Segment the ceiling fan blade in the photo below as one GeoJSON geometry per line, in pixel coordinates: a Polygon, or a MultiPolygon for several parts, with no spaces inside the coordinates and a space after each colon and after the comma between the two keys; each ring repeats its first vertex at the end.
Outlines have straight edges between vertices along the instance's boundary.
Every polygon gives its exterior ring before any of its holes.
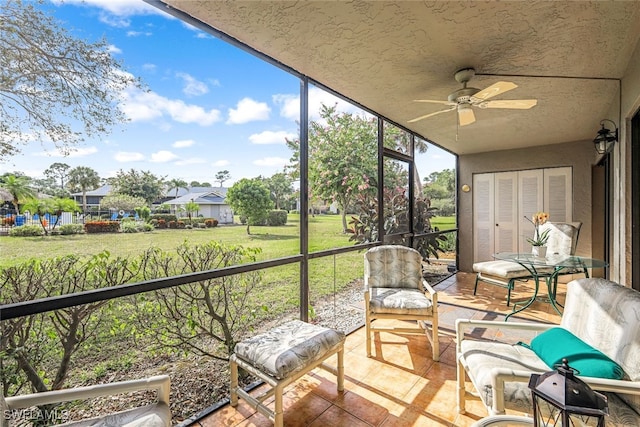
{"type": "Polygon", "coordinates": [[[511,82],[507,82],[499,81],[475,94],[471,98],[472,103],[478,103],[500,94],[507,92],[518,87],[517,85],[511,82]]]}
{"type": "Polygon", "coordinates": [[[455,105],[450,108],[443,110],[442,110],[428,114],[409,120],[408,123],[413,123],[430,117],[443,113],[455,110],[456,106],[455,105]]]}
{"type": "Polygon", "coordinates": [[[448,105],[457,105],[454,103],[449,101],[433,100],[414,100],[414,102],[430,103],[434,103],[448,105]]]}
{"type": "Polygon", "coordinates": [[[494,108],[517,109],[529,109],[538,104],[536,99],[527,99],[525,100],[496,100],[483,102],[477,106],[480,108],[494,108]]]}
{"type": "Polygon", "coordinates": [[[458,118],[460,126],[465,126],[473,123],[476,121],[474,113],[470,105],[458,105],[458,118]]]}

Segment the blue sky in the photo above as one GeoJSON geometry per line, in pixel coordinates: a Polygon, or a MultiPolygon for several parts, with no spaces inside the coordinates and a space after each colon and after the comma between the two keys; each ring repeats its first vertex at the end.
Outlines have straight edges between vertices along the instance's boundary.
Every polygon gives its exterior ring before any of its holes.
{"type": "MultiPolygon", "coordinates": [[[[284,143],[284,137],[294,138],[298,133],[299,103],[299,81],[288,73],[218,39],[167,15],[139,0],[67,0],[43,5],[76,36],[93,42],[104,36],[110,45],[111,54],[122,62],[126,71],[143,80],[149,91],[131,89],[124,92],[121,107],[130,120],[105,137],[87,140],[68,156],[64,157],[49,144],[37,142],[25,147],[22,154],[15,156],[0,164],[0,173],[17,170],[33,177],[42,177],[42,172],[54,162],[63,162],[73,166],[90,166],[104,178],[112,176],[120,169],[148,170],[159,176],[216,184],[214,177],[219,170],[229,170],[232,178],[223,185],[228,186],[243,177],[268,176],[281,171],[292,155],[284,143]]],[[[425,176],[432,172],[454,167],[454,157],[432,146],[417,161],[420,174],[425,176]]],[[[359,110],[316,88],[310,91],[310,113],[316,112],[321,102],[332,104],[339,101],[339,110],[354,112],[359,110]]]]}

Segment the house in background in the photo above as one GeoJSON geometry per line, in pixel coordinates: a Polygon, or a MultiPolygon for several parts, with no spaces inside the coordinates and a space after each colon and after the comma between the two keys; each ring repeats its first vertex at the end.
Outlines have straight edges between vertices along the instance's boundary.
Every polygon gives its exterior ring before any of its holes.
{"type": "MultiPolygon", "coordinates": [[[[93,190],[86,192],[86,200],[88,208],[98,210],[100,206],[101,200],[111,192],[112,186],[108,184],[105,184],[93,190]]],[[[83,205],[83,192],[77,192],[71,194],[72,199],[77,202],[79,206],[83,205]]]]}
{"type": "MultiPolygon", "coordinates": [[[[179,209],[192,200],[200,205],[200,209],[197,215],[207,218],[216,218],[220,224],[226,224],[233,223],[233,213],[231,207],[225,202],[227,190],[227,187],[190,187],[188,188],[173,188],[166,191],[165,196],[152,204],[156,207],[161,204],[166,204],[171,206],[171,212],[180,216],[179,209]]],[[[93,190],[86,192],[87,206],[90,209],[99,209],[102,199],[111,193],[112,186],[107,184],[93,190]]],[[[82,192],[71,193],[72,198],[82,207],[82,192]]]]}
{"type": "Polygon", "coordinates": [[[231,207],[225,202],[227,190],[227,187],[192,187],[187,189],[183,188],[179,188],[177,192],[178,197],[172,197],[177,193],[175,188],[167,192],[167,196],[162,202],[171,206],[171,210],[180,216],[179,212],[180,208],[192,201],[198,204],[200,208],[196,215],[208,218],[214,218],[218,220],[219,224],[228,224],[233,223],[233,213],[231,207]]]}

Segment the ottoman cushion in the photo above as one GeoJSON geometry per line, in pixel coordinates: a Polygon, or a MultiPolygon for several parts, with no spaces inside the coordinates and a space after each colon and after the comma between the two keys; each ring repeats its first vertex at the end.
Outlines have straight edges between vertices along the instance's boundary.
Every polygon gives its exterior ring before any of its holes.
{"type": "Polygon", "coordinates": [[[235,347],[235,355],[260,370],[278,379],[284,379],[312,363],[325,357],[326,353],[340,345],[345,339],[345,333],[298,320],[293,320],[263,333],[238,343],[235,347]]]}

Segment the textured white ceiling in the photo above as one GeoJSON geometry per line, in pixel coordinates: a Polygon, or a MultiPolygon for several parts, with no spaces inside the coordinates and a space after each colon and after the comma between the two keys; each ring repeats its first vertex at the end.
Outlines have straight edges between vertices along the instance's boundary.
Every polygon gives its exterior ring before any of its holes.
{"type": "Polygon", "coordinates": [[[262,52],[399,124],[456,153],[463,154],[592,139],[602,118],[619,119],[606,116],[613,105],[617,115],[618,81],[624,75],[628,60],[640,37],[640,3],[635,1],[404,1],[348,2],[226,1],[164,0],[170,5],[262,52]],[[480,74],[510,75],[506,77],[476,75],[469,85],[481,89],[501,80],[515,82],[519,87],[493,99],[538,99],[538,105],[529,110],[475,109],[476,123],[457,129],[455,112],[445,113],[411,124],[407,120],[444,108],[437,104],[414,103],[413,99],[443,99],[461,86],[453,77],[457,69],[472,67],[480,74]]]}

